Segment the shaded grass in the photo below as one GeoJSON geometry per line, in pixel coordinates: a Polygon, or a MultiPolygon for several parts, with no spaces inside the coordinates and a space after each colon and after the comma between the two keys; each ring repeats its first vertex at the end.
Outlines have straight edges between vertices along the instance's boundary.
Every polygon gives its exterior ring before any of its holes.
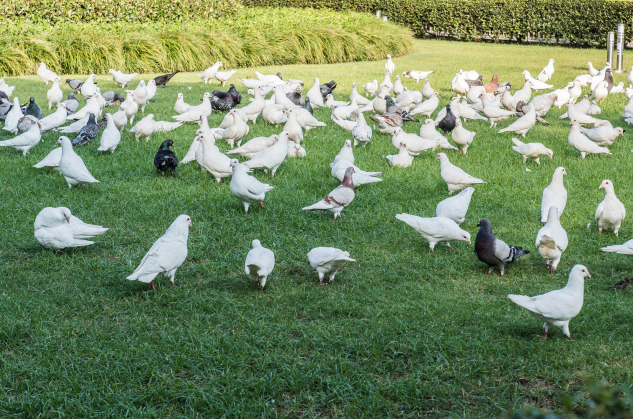
{"type": "MultiPolygon", "coordinates": [[[[630,261],[622,256],[600,252],[599,247],[626,241],[633,233],[630,217],[625,220],[618,239],[610,232],[598,236],[593,214],[604,193],[597,189],[602,179],[611,178],[621,201],[630,209],[633,155],[629,131],[610,148],[614,156],[591,156],[584,160],[567,144],[568,124],[557,119],[563,111],[554,108],[546,118],[552,126],[536,126],[527,137],[554,149],[554,159],[523,167],[521,156],[511,150],[511,134],[499,134],[485,121],[467,122],[465,127],[478,133],[466,156],[448,152],[452,162],[489,183],[477,187],[463,228],[474,236],[479,218],[489,217],[499,238],[534,251],[507,269],[505,277],[489,275],[466,242],[453,243],[456,253],[440,245],[433,255],[422,237],[394,217],[401,212],[431,217],[438,202],[448,196],[433,152],[421,154],[407,170],[391,169],[383,156],[395,153],[390,138],[376,132],[368,147],[355,149],[356,164],[364,170],[383,170],[382,183],[359,187],[354,201],[335,224],[329,214],[300,212],[336,186],[328,165],[350,135],[331,123],[327,109],[315,112],[329,126],[305,133],[306,159],[287,159],[271,181],[262,172],[255,175],[275,187],[266,197],[265,207],[244,215],[241,204],[230,194],[228,182],[219,185],[193,163],[178,167],[176,178],[157,176],[151,161],[162,140],[174,138],[176,155],[183,157],[192,141],[196,127],[188,125],[138,144],[127,130],[114,155],[99,155],[96,143],[76,149],[100,184],[69,190],[60,174],[31,168],[55,146],[56,134],[48,133],[27,159],[14,150],[0,149],[0,223],[0,309],[4,315],[0,328],[1,417],[219,417],[223,416],[308,417],[489,417],[525,404],[558,411],[561,397],[580,393],[592,378],[604,378],[613,383],[631,383],[633,360],[630,354],[631,292],[605,292],[604,287],[631,273],[630,261]],[[563,286],[573,264],[584,263],[593,277],[586,282],[585,307],[570,325],[575,341],[570,343],[555,329],[546,342],[535,337],[542,325],[505,298],[508,293],[535,294],[563,286]],[[188,259],[176,275],[176,288],[159,278],[156,292],[145,292],[146,285],[125,281],[147,250],[180,212],[192,216],[188,259]],[[559,165],[567,168],[568,203],[561,221],[571,240],[555,276],[550,275],[533,245],[539,227],[540,194],[559,165]],[[42,207],[64,205],[84,221],[112,228],[91,247],[70,250],[58,257],[35,242],[32,223],[42,207]],[[315,246],[333,246],[348,250],[357,262],[346,265],[332,287],[320,287],[304,255],[315,246]],[[242,270],[245,257],[255,237],[276,253],[277,264],[264,292],[259,292],[242,270]]],[[[450,81],[457,69],[476,69],[487,78],[494,72],[518,85],[524,68],[535,74],[553,57],[557,65],[553,82],[558,88],[585,70],[586,61],[602,62],[603,51],[424,41],[415,41],[414,53],[395,60],[398,72],[411,69],[436,70],[431,79],[445,106],[450,96],[450,81]]],[[[346,97],[354,81],[362,84],[382,76],[384,61],[329,65],[260,67],[239,70],[235,77],[277,72],[309,82],[314,77],[337,80],[336,100],[346,97]]],[[[196,103],[203,93],[218,86],[204,86],[194,74],[179,74],[147,107],[160,120],[170,120],[177,92],[183,92],[188,103],[196,103]]],[[[34,76],[6,79],[18,87],[19,97],[33,95],[43,104],[47,88],[34,76]]],[[[617,94],[602,103],[603,117],[621,126],[620,114],[627,99],[617,94]]],[[[261,120],[251,127],[249,138],[280,132],[261,120]]],[[[98,76],[101,89],[116,89],[110,77],[98,76]]],[[[216,127],[224,115],[214,113],[208,123],[216,127]]],[[[406,124],[405,131],[418,132],[419,124],[406,124]]],[[[405,78],[408,88],[421,88],[405,78]]]]}
{"type": "Polygon", "coordinates": [[[39,62],[45,62],[50,69],[66,74],[107,73],[111,67],[128,73],[138,72],[202,71],[216,61],[221,61],[225,68],[281,64],[319,64],[380,59],[388,54],[400,55],[410,52],[413,38],[410,30],[393,24],[379,21],[370,15],[361,13],[286,9],[247,9],[236,17],[207,21],[193,21],[182,25],[168,24],[80,24],[55,26],[17,25],[0,28],[0,44],[7,53],[0,55],[0,75],[35,74],[39,62]]]}

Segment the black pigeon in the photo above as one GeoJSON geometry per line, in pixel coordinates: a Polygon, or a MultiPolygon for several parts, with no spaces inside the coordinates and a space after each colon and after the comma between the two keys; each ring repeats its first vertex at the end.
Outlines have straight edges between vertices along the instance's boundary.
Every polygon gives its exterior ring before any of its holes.
{"type": "Polygon", "coordinates": [[[456,116],[452,113],[450,105],[446,105],[446,113],[445,117],[441,120],[437,126],[442,129],[445,135],[450,132],[455,128],[456,124],[456,116]]]}
{"type": "Polygon", "coordinates": [[[156,86],[160,86],[165,87],[166,85],[179,71],[176,71],[172,73],[159,76],[154,79],[156,86]]]}
{"type": "Polygon", "coordinates": [[[34,97],[30,97],[29,103],[27,107],[26,105],[25,112],[25,116],[30,115],[34,117],[38,120],[42,118],[43,113],[41,108],[35,103],[35,101],[34,97]]]}
{"type": "Polygon", "coordinates": [[[0,99],[0,121],[4,121],[6,118],[7,113],[9,112],[12,107],[13,106],[11,102],[5,99],[0,99]]]}
{"type": "Polygon", "coordinates": [[[212,95],[211,101],[212,109],[218,111],[225,112],[231,110],[233,106],[233,104],[231,100],[223,99],[219,98],[219,97],[214,95],[213,97],[212,95]]]}
{"type": "Polygon", "coordinates": [[[622,290],[629,286],[633,281],[633,278],[624,278],[613,285],[606,288],[608,289],[613,288],[617,289],[622,290]]]}
{"type": "Polygon", "coordinates": [[[68,115],[70,115],[76,112],[79,106],[79,103],[75,96],[74,92],[70,92],[67,99],[63,102],[66,106],[66,110],[68,115]]]}
{"type": "Polygon", "coordinates": [[[605,74],[605,80],[606,80],[608,84],[607,88],[608,92],[611,92],[612,87],[613,89],[614,82],[613,84],[612,70],[609,68],[607,68],[605,74]]]}
{"type": "Polygon", "coordinates": [[[66,79],[66,83],[74,90],[77,92],[79,92],[84,82],[80,80],[74,79],[66,79]]]}
{"type": "Polygon", "coordinates": [[[309,111],[312,116],[314,112],[314,111],[311,105],[309,97],[306,97],[305,100],[304,108],[309,111]]]}
{"type": "Polygon", "coordinates": [[[337,86],[336,82],[333,80],[328,83],[323,83],[325,84],[320,85],[320,91],[324,100],[325,100],[328,94],[332,94],[333,91],[337,86]]]}
{"type": "MultiPolygon", "coordinates": [[[[527,105],[526,103],[522,101],[518,101],[516,107],[517,112],[517,116],[521,117],[525,115],[529,110],[527,105]]],[[[546,125],[550,125],[549,122],[548,122],[541,117],[537,115],[536,116],[536,121],[542,124],[546,125]]]]}
{"type": "Polygon", "coordinates": [[[300,93],[295,92],[291,92],[286,94],[286,95],[295,105],[303,107],[305,105],[305,101],[302,97],[300,93]]]}
{"type": "Polygon", "coordinates": [[[10,100],[9,99],[9,98],[5,92],[1,91],[0,92],[0,99],[10,100]]]}
{"type": "Polygon", "coordinates": [[[276,74],[278,78],[279,77],[282,81],[283,80],[281,72],[279,72],[276,74]]]}
{"type": "Polygon", "coordinates": [[[235,105],[239,105],[241,103],[242,97],[240,93],[236,89],[234,84],[230,84],[230,88],[229,88],[228,92],[231,96],[235,105]]]}
{"type": "Polygon", "coordinates": [[[212,95],[217,97],[219,99],[228,101],[232,103],[233,103],[233,96],[228,92],[223,92],[219,90],[214,90],[212,93],[212,95]]]}
{"type": "Polygon", "coordinates": [[[414,118],[406,111],[400,107],[396,105],[392,98],[388,94],[385,98],[387,104],[386,107],[386,114],[398,114],[403,122],[407,121],[420,122],[418,119],[414,118]]]}
{"type": "Polygon", "coordinates": [[[105,102],[106,107],[118,102],[118,103],[122,103],[125,101],[125,97],[121,94],[117,92],[112,91],[108,91],[101,94],[105,102]]]}
{"type": "Polygon", "coordinates": [[[178,165],[178,159],[174,152],[169,148],[175,145],[171,139],[166,139],[161,145],[158,151],[155,156],[154,161],[155,168],[163,173],[164,173],[169,169],[173,175],[178,165]]]}
{"type": "Polygon", "coordinates": [[[101,119],[96,121],[96,123],[98,127],[99,130],[102,130],[106,128],[107,126],[107,120],[105,117],[101,119]]]}
{"type": "Polygon", "coordinates": [[[470,87],[475,86],[483,86],[483,77],[481,74],[477,79],[473,80],[465,80],[466,82],[470,87]]]}
{"type": "Polygon", "coordinates": [[[95,114],[90,113],[88,123],[80,130],[75,138],[72,142],[72,146],[79,146],[87,144],[96,138],[98,133],[99,129],[96,122],[95,114]]]}
{"type": "Polygon", "coordinates": [[[505,265],[511,263],[517,258],[529,253],[530,252],[519,247],[509,245],[497,238],[492,233],[491,224],[489,220],[484,218],[480,220],[479,225],[480,229],[477,234],[475,241],[475,252],[478,259],[490,266],[488,273],[489,274],[494,270],[494,266],[498,267],[503,277],[504,271],[505,265]]]}

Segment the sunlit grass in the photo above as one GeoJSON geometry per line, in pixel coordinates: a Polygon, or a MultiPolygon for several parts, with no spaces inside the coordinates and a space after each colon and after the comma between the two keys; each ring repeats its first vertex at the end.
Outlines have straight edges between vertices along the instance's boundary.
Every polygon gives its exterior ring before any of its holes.
{"type": "MultiPolygon", "coordinates": [[[[591,156],[584,160],[567,144],[568,122],[557,119],[564,110],[552,109],[546,117],[552,126],[536,126],[526,137],[554,149],[554,159],[521,166],[522,157],[511,149],[511,134],[499,134],[485,121],[467,122],[465,127],[478,133],[466,156],[448,152],[452,162],[488,183],[477,186],[463,228],[475,236],[479,218],[490,218],[496,236],[533,252],[506,269],[506,276],[489,275],[466,242],[454,242],[455,252],[439,245],[433,255],[424,239],[394,216],[400,212],[432,217],[438,202],[448,196],[434,152],[422,153],[407,170],[390,168],[384,156],[395,152],[390,138],[375,131],[369,146],[355,149],[356,165],[368,171],[383,171],[382,182],[358,188],[356,198],[336,224],[328,213],[300,211],[337,186],[328,166],[350,134],[331,123],[328,109],[314,112],[328,126],[305,133],[306,159],[287,159],[272,180],[259,172],[254,175],[276,187],[267,194],[264,209],[254,208],[247,216],[225,182],[219,185],[194,162],[178,167],[175,177],[157,175],[152,163],[162,140],[172,138],[179,158],[189,149],[196,127],[188,124],[173,132],[153,135],[148,143],[135,141],[127,129],[114,155],[97,153],[98,141],[76,150],[100,183],[69,190],[60,174],[30,167],[55,147],[56,134],[48,133],[27,159],[15,150],[0,149],[0,239],[1,387],[0,417],[243,417],[260,416],[323,417],[346,416],[385,417],[487,417],[526,404],[559,411],[561,398],[580,392],[593,377],[630,384],[633,364],[630,348],[631,291],[605,291],[604,287],[632,273],[628,258],[599,251],[600,247],[629,240],[633,232],[630,217],[625,220],[618,239],[610,231],[598,236],[593,214],[604,193],[598,187],[603,179],[612,179],[620,200],[633,212],[630,131],[609,147],[613,156],[591,156]],[[584,263],[593,277],[586,282],[585,307],[570,325],[574,343],[554,329],[546,341],[536,338],[542,324],[505,298],[508,293],[535,294],[563,286],[573,264],[584,263]],[[181,212],[192,216],[188,259],[177,274],[175,288],[160,278],[155,292],[146,292],[147,285],[125,281],[151,245],[181,212]],[[571,240],[554,277],[534,249],[542,191],[557,166],[565,166],[569,199],[561,221],[571,240]],[[82,220],[111,228],[93,246],[70,250],[59,256],[41,247],[33,236],[33,220],[44,206],[67,206],[82,220]],[[346,265],[332,287],[321,287],[305,257],[316,245],[346,249],[357,262],[346,265]],[[275,252],[277,264],[262,293],[243,272],[244,259],[255,237],[275,252]]],[[[551,57],[557,60],[553,83],[558,88],[586,70],[586,62],[603,63],[604,51],[541,47],[416,41],[413,54],[395,59],[397,70],[437,70],[430,78],[444,106],[451,96],[450,81],[458,69],[477,69],[487,81],[494,71],[519,86],[524,68],[536,75],[551,57]]],[[[295,65],[241,69],[234,77],[281,71],[284,78],[337,80],[336,100],[347,98],[353,84],[383,78],[384,61],[326,65],[295,65]]],[[[177,75],[146,108],[160,120],[170,120],[178,91],[192,104],[219,85],[206,86],[191,73],[177,75]]],[[[37,77],[8,78],[23,103],[32,94],[42,106],[47,88],[37,77]]],[[[602,105],[602,117],[620,126],[625,96],[612,94],[602,105]]],[[[266,136],[281,131],[259,120],[247,137],[266,136]]],[[[110,76],[96,77],[101,90],[116,89],[110,76]]],[[[213,113],[208,124],[218,126],[224,115],[213,113]]],[[[406,125],[406,132],[419,132],[419,124],[406,125]]],[[[405,78],[408,88],[422,87],[405,78]]],[[[221,151],[229,147],[218,140],[221,151]]]]}

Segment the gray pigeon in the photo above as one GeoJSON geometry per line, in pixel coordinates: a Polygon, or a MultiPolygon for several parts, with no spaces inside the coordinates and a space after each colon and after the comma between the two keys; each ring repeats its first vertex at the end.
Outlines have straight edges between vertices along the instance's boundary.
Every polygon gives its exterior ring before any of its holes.
{"type": "Polygon", "coordinates": [[[511,263],[517,258],[529,253],[530,252],[519,247],[512,246],[495,237],[492,233],[491,224],[489,220],[484,218],[480,220],[479,225],[480,229],[477,234],[475,241],[475,253],[479,260],[487,264],[490,268],[488,274],[492,272],[496,265],[499,269],[503,277],[505,265],[511,263]]]}
{"type": "Polygon", "coordinates": [[[74,92],[70,92],[67,99],[66,100],[62,102],[66,105],[67,114],[70,115],[76,112],[79,106],[79,103],[75,96],[74,92]]]}
{"type": "Polygon", "coordinates": [[[75,138],[72,142],[72,146],[79,146],[87,144],[96,138],[98,134],[99,129],[96,123],[96,119],[94,114],[90,112],[88,123],[80,130],[75,138]]]}
{"type": "Polygon", "coordinates": [[[79,92],[83,84],[83,81],[75,79],[66,79],[66,83],[74,90],[77,92],[79,92]]]}
{"type": "Polygon", "coordinates": [[[112,91],[108,91],[106,92],[101,94],[101,95],[105,101],[105,105],[106,107],[111,105],[116,102],[120,103],[124,103],[125,97],[119,93],[112,91]]]}
{"type": "Polygon", "coordinates": [[[33,123],[38,123],[38,121],[34,116],[30,115],[25,115],[27,116],[24,116],[18,120],[17,128],[19,132],[20,133],[24,133],[28,131],[33,123]]]}

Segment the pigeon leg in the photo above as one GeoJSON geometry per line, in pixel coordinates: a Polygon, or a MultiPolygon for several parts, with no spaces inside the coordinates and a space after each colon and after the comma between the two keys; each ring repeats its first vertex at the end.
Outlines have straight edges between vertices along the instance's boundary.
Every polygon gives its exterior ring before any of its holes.
{"type": "Polygon", "coordinates": [[[572,337],[571,336],[567,336],[567,337],[569,341],[573,341],[572,337]]]}
{"type": "Polygon", "coordinates": [[[449,242],[447,242],[445,243],[447,247],[448,247],[452,250],[455,251],[455,249],[451,246],[449,242]]]}
{"type": "Polygon", "coordinates": [[[490,267],[488,273],[488,275],[490,275],[494,269],[494,267],[490,267]]]}
{"type": "Polygon", "coordinates": [[[461,148],[458,148],[458,154],[461,154],[462,153],[461,148]]]}
{"type": "Polygon", "coordinates": [[[600,227],[599,230],[599,234],[603,233],[602,232],[602,227],[600,227]]]}
{"type": "Polygon", "coordinates": [[[503,264],[500,268],[501,275],[503,278],[504,274],[505,264],[504,266],[503,264]]]}
{"type": "Polygon", "coordinates": [[[319,273],[319,275],[320,285],[324,285],[323,281],[323,277],[324,277],[323,273],[319,273]]]}
{"type": "Polygon", "coordinates": [[[540,166],[540,163],[539,158],[536,158],[535,161],[537,164],[538,165],[540,166]]]}
{"type": "Polygon", "coordinates": [[[260,201],[260,207],[263,208],[264,208],[264,206],[263,201],[260,201]]]}
{"type": "Polygon", "coordinates": [[[150,286],[148,290],[155,290],[154,280],[152,280],[150,284],[150,286]]]}
{"type": "Polygon", "coordinates": [[[547,329],[545,326],[543,330],[543,335],[536,335],[539,337],[545,340],[547,337],[547,329]]]}

